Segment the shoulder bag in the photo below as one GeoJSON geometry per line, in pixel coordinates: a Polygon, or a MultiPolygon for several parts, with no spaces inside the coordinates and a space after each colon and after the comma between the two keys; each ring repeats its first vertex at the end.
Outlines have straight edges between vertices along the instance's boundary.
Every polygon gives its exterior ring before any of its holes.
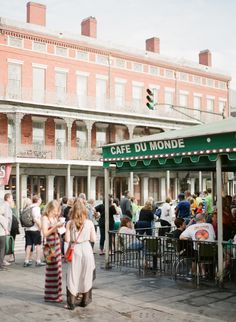
{"type": "Polygon", "coordinates": [[[83,226],[82,226],[76,239],[75,242],[71,243],[70,244],[68,247],[68,248],[65,255],[65,261],[68,262],[72,262],[73,255],[74,251],[74,248],[79,238],[83,228],[83,226]]]}

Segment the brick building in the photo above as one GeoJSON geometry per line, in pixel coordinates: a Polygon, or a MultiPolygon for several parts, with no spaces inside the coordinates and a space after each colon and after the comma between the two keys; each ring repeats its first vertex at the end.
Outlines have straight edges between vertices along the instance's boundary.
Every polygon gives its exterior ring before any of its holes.
{"type": "MultiPolygon", "coordinates": [[[[212,67],[211,53],[208,49],[200,52],[198,64],[184,59],[175,60],[160,54],[160,38],[154,37],[146,40],[146,48],[139,50],[130,49],[103,42],[97,39],[97,20],[93,17],[89,17],[81,22],[81,36],[48,30],[46,26],[46,6],[30,1],[27,5],[27,22],[23,23],[0,17],[0,164],[8,163],[12,165],[12,170],[9,185],[1,188],[1,196],[8,188],[16,192],[17,205],[20,206],[20,197],[40,193],[45,201],[65,195],[76,195],[80,192],[86,192],[89,197],[99,199],[103,198],[103,169],[100,161],[102,145],[124,140],[129,138],[166,131],[206,122],[211,122],[222,117],[222,112],[226,117],[230,114],[228,101],[230,77],[212,67]],[[146,88],[152,89],[157,106],[156,111],[148,110],[146,106],[146,88]]],[[[131,177],[113,172],[112,181],[112,189],[115,196],[120,197],[125,189],[130,188],[141,202],[149,195],[153,195],[156,200],[162,200],[166,194],[166,184],[174,198],[182,181],[187,181],[192,190],[204,187],[209,178],[209,174],[197,174],[169,174],[157,172],[155,178],[147,173],[134,174],[134,186],[131,177]]]]}

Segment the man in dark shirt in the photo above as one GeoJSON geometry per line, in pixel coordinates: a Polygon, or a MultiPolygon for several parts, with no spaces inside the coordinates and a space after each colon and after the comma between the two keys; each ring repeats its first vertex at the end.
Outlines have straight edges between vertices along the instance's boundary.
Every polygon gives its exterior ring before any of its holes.
{"type": "Polygon", "coordinates": [[[175,209],[176,218],[181,218],[185,219],[186,224],[187,223],[189,222],[191,213],[190,212],[190,202],[187,200],[185,200],[185,196],[184,193],[180,193],[178,196],[179,203],[177,205],[175,209]]]}
{"type": "Polygon", "coordinates": [[[130,193],[129,191],[125,191],[124,194],[124,198],[122,198],[120,202],[120,206],[122,211],[122,214],[125,215],[127,210],[132,212],[131,203],[130,197],[131,199],[130,193]]]}

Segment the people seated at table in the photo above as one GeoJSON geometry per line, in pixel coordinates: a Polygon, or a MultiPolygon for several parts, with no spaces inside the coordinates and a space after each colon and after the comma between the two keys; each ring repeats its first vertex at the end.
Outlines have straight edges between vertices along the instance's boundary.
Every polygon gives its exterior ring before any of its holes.
{"type": "Polygon", "coordinates": [[[146,201],[144,207],[140,210],[139,219],[136,223],[135,228],[137,229],[137,233],[143,235],[145,232],[146,234],[147,235],[152,235],[152,228],[151,230],[153,219],[154,221],[153,206],[150,200],[146,201]]]}
{"type": "Polygon", "coordinates": [[[135,232],[134,226],[132,222],[131,218],[127,217],[121,219],[121,226],[118,231],[119,241],[122,245],[118,245],[122,247],[126,250],[139,250],[143,248],[143,246],[142,242],[137,239],[135,235],[136,235],[136,230],[135,232]]]}

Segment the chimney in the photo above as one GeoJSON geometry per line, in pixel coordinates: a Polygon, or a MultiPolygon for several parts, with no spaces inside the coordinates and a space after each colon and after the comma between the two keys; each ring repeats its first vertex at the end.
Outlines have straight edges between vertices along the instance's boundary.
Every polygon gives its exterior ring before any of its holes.
{"type": "Polygon", "coordinates": [[[27,23],[35,24],[37,25],[46,26],[46,7],[45,5],[33,2],[28,2],[27,5],[27,23]]]}
{"type": "Polygon", "coordinates": [[[158,53],[159,55],[160,51],[160,39],[156,37],[153,37],[149,39],[146,39],[146,51],[152,52],[154,53],[158,53]]]}
{"type": "Polygon", "coordinates": [[[89,17],[85,19],[81,22],[81,34],[88,37],[97,38],[97,21],[95,17],[89,16],[91,17],[89,17]]]}
{"type": "Polygon", "coordinates": [[[199,64],[209,66],[211,67],[212,65],[212,59],[211,52],[207,49],[208,50],[204,50],[199,53],[199,64]]]}

